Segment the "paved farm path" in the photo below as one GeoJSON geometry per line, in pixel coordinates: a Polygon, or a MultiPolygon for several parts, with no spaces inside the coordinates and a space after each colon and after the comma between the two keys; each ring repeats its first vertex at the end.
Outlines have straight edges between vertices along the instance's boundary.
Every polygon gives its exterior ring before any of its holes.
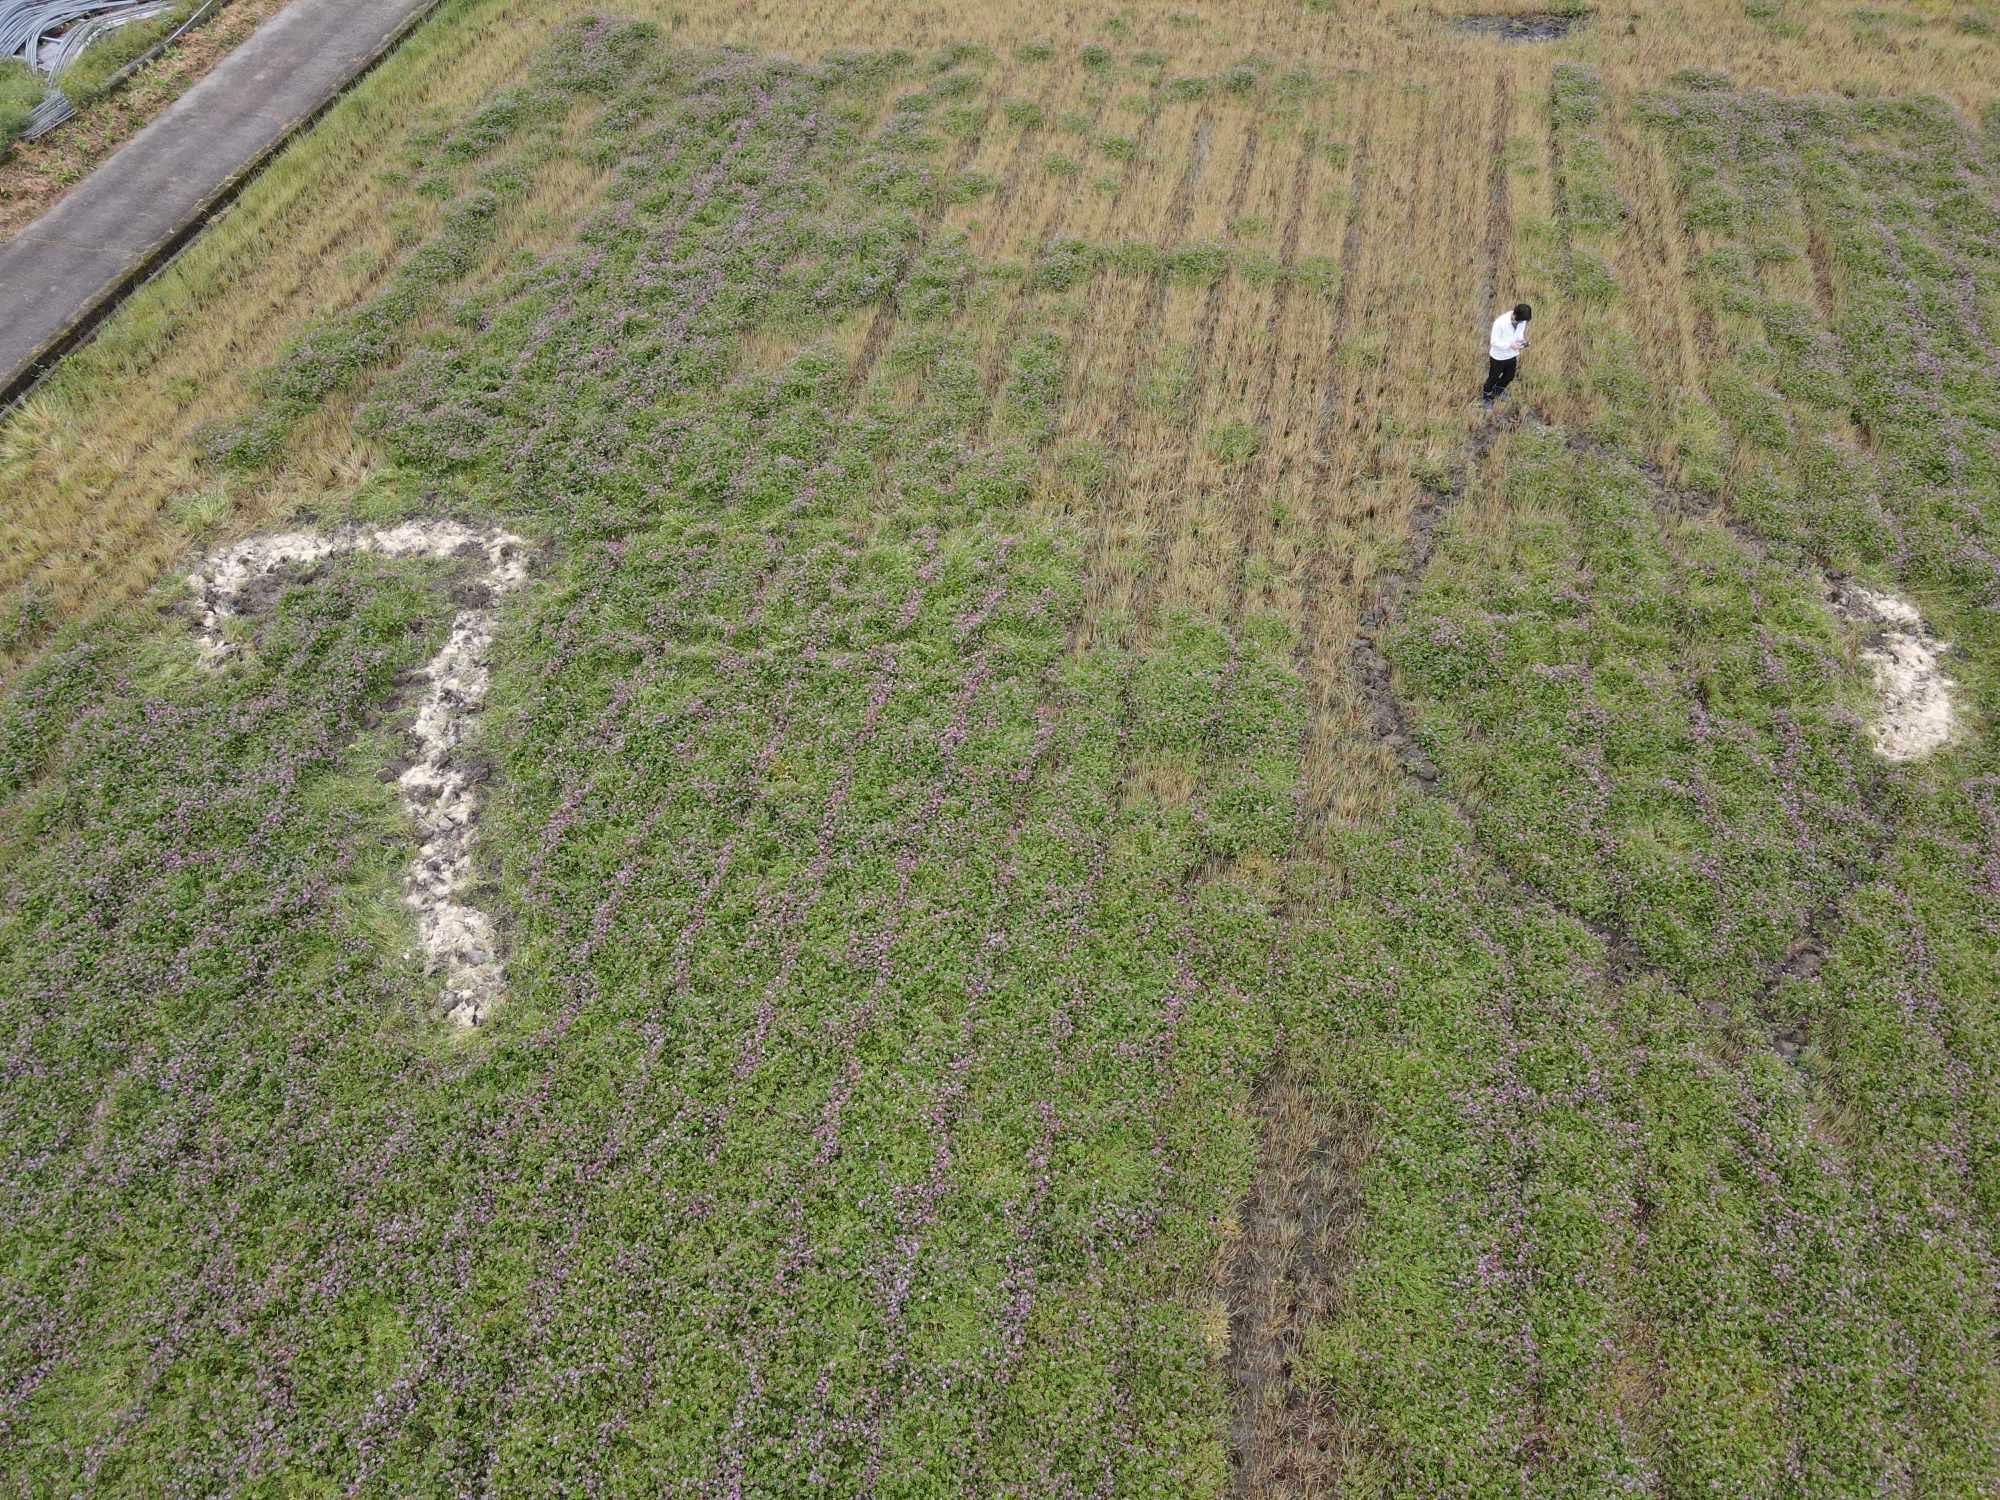
{"type": "Polygon", "coordinates": [[[0,406],[20,394],[132,286],[165,259],[285,140],[398,41],[407,27],[437,0],[293,0],[41,218],[0,247],[0,406]]]}

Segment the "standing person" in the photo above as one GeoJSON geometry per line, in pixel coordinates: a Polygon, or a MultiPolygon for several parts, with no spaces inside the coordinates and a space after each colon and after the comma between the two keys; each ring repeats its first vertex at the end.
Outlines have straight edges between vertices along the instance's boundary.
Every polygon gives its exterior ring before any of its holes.
{"type": "Polygon", "coordinates": [[[1527,326],[1532,316],[1532,308],[1523,302],[1500,314],[1492,324],[1489,341],[1489,370],[1481,396],[1482,403],[1490,407],[1514,380],[1518,368],[1518,357],[1528,342],[1527,326]]]}

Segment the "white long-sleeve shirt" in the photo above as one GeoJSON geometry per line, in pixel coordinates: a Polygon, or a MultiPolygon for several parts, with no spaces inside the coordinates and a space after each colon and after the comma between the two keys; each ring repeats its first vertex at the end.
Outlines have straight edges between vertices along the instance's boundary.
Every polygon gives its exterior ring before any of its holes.
{"type": "Polygon", "coordinates": [[[1490,356],[1496,360],[1510,360],[1517,357],[1527,342],[1526,325],[1516,323],[1512,309],[1508,309],[1498,316],[1493,322],[1490,334],[1490,356]]]}

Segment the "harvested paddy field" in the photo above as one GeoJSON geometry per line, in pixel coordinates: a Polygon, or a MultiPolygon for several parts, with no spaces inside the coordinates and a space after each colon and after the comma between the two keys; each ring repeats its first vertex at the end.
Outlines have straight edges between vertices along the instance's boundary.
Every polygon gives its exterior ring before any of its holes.
{"type": "Polygon", "coordinates": [[[16,1493],[921,1495],[1992,1495],[2000,1474],[2000,761],[1984,739],[2000,644],[2000,15],[1985,4],[1854,10],[1779,0],[1479,19],[1372,3],[785,4],[449,0],[0,427],[0,1472],[16,1493]],[[1534,305],[1521,379],[1492,411],[1475,402],[1495,313],[1534,305]]]}

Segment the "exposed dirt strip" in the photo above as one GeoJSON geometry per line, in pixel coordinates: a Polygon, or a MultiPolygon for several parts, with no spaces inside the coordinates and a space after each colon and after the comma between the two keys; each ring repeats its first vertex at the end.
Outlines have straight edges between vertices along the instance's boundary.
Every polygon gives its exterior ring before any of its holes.
{"type": "MultiPolygon", "coordinates": [[[[1358,1182],[1369,1151],[1365,1123],[1352,1117],[1350,1102],[1303,1091],[1284,1060],[1282,1036],[1271,1072],[1256,1090],[1254,1107],[1264,1123],[1256,1168],[1240,1216],[1242,1235],[1226,1270],[1230,1318],[1226,1369],[1237,1398],[1230,1445],[1234,1493],[1242,1497],[1286,1494],[1293,1483],[1301,1495],[1332,1493],[1337,1487],[1344,1454],[1324,1440],[1339,1420],[1292,1384],[1292,1363],[1312,1320],[1336,1306],[1344,1276],[1348,1226],[1358,1206],[1358,1182]]],[[[1340,277],[1324,366],[1334,370],[1353,308],[1353,275],[1367,184],[1375,93],[1370,90],[1351,153],[1349,198],[1340,254],[1340,277]]],[[[1299,749],[1302,761],[1311,750],[1313,717],[1323,706],[1322,690],[1315,690],[1312,663],[1322,641],[1320,591],[1331,586],[1332,549],[1322,541],[1307,564],[1308,582],[1295,659],[1307,692],[1308,729],[1299,749]]],[[[1339,386],[1329,373],[1314,427],[1313,459],[1323,477],[1339,386]]],[[[1302,783],[1295,823],[1300,833],[1310,826],[1313,808],[1302,783]]]]}
{"type": "Polygon", "coordinates": [[[1309,1329],[1329,1323],[1338,1309],[1341,1272],[1361,1207],[1360,1176],[1371,1149],[1367,1122],[1349,1101],[1328,1096],[1283,1068],[1259,1088],[1256,1109],[1262,1123],[1259,1169],[1240,1213],[1240,1235],[1229,1277],[1230,1334],[1228,1374],[1238,1399],[1232,1434],[1235,1494],[1247,1500],[1335,1493],[1346,1448],[1340,1415],[1320,1392],[1295,1384],[1290,1375],[1309,1329]]]}

